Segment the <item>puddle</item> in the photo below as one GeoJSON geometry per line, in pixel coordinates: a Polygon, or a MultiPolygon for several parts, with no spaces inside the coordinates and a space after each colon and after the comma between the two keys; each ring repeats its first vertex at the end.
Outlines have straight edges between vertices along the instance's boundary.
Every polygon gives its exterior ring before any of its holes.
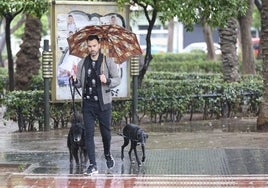
{"type": "Polygon", "coordinates": [[[238,119],[227,119],[211,120],[189,121],[182,121],[178,123],[174,123],[170,122],[166,123],[158,123],[146,124],[142,124],[142,127],[148,132],[255,132],[257,131],[256,126],[256,120],[252,119],[240,119],[236,118],[238,119]]]}

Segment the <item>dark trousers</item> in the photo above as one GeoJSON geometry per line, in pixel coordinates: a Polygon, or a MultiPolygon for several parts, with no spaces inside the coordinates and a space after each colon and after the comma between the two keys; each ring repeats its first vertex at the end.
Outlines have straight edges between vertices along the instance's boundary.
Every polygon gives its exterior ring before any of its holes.
{"type": "Polygon", "coordinates": [[[101,111],[100,106],[98,102],[91,102],[87,100],[83,100],[83,114],[85,129],[85,133],[86,139],[85,137],[86,146],[90,163],[91,164],[96,165],[95,146],[94,137],[95,123],[98,119],[100,131],[102,138],[103,146],[105,155],[110,155],[111,135],[110,125],[111,123],[111,108],[107,110],[101,111]]]}

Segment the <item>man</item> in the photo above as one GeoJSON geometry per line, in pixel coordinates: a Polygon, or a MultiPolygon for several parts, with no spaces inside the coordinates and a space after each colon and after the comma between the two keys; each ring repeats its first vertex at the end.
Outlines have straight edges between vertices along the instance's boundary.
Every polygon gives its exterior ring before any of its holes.
{"type": "Polygon", "coordinates": [[[82,101],[82,108],[85,128],[86,136],[86,146],[90,163],[87,170],[84,174],[90,175],[98,172],[97,167],[95,153],[94,132],[96,119],[98,120],[100,131],[102,138],[103,145],[106,162],[108,169],[112,168],[114,165],[114,160],[110,152],[111,138],[111,133],[110,129],[111,121],[112,105],[112,101],[111,88],[118,86],[120,83],[120,79],[118,71],[117,66],[112,59],[104,56],[100,51],[101,46],[99,40],[98,36],[94,35],[90,35],[87,40],[89,55],[85,58],[80,61],[78,65],[77,75],[73,77],[75,86],[78,87],[82,87],[83,100],[82,101]]]}

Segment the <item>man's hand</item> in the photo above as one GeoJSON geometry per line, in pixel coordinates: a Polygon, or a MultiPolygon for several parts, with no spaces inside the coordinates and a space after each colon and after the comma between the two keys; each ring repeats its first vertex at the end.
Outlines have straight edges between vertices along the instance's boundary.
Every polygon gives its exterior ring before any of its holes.
{"type": "Polygon", "coordinates": [[[101,74],[100,77],[101,84],[102,83],[106,84],[107,82],[106,76],[103,74],[101,74]]]}
{"type": "Polygon", "coordinates": [[[71,76],[73,81],[76,82],[76,75],[75,74],[71,76]]]}

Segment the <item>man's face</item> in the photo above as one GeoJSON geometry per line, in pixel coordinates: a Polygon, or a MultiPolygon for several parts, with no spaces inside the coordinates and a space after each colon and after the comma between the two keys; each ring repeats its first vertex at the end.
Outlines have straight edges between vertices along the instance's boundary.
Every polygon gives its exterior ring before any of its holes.
{"type": "Polygon", "coordinates": [[[95,39],[87,42],[88,44],[89,55],[90,54],[92,55],[90,56],[95,56],[99,54],[100,47],[100,43],[95,39]]]}

